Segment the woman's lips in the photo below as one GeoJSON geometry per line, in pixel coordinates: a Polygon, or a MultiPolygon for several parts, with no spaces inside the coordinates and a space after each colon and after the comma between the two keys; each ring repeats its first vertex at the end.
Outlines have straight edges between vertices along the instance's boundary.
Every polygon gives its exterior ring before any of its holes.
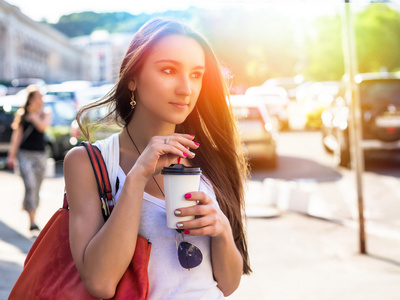
{"type": "Polygon", "coordinates": [[[175,103],[171,102],[170,104],[176,108],[180,109],[184,109],[188,107],[188,104],[184,103],[175,103]]]}

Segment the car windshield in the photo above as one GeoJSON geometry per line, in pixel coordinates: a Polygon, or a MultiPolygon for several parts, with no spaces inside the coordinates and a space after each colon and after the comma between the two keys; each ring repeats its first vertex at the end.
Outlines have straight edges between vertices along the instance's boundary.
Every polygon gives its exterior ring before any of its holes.
{"type": "Polygon", "coordinates": [[[360,88],[360,94],[361,100],[363,105],[384,104],[388,102],[391,104],[395,104],[400,105],[400,80],[393,79],[395,80],[366,81],[361,83],[360,88]]]}

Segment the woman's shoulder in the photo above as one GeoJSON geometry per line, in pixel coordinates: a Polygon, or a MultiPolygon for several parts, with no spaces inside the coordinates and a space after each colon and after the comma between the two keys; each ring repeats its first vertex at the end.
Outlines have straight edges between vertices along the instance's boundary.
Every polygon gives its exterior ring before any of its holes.
{"type": "Polygon", "coordinates": [[[64,165],[67,166],[73,164],[78,164],[87,161],[89,161],[89,158],[86,149],[82,146],[77,146],[69,150],[64,159],[64,165]]]}

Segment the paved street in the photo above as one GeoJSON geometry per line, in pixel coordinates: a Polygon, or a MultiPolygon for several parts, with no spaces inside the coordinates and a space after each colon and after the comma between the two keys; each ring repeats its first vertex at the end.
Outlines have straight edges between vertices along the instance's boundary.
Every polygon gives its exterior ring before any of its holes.
{"type": "MultiPolygon", "coordinates": [[[[366,173],[368,179],[366,201],[368,205],[367,242],[368,255],[358,255],[358,234],[352,206],[352,194],[345,196],[351,188],[352,173],[347,170],[339,170],[330,165],[329,158],[321,151],[314,149],[311,154],[305,150],[310,144],[314,146],[316,135],[312,133],[287,133],[281,135],[279,167],[277,170],[254,170],[246,196],[248,219],[248,234],[251,263],[254,273],[250,276],[244,276],[240,288],[228,300],[261,299],[308,299],[312,300],[329,299],[358,299],[367,300],[400,298],[400,235],[398,230],[400,214],[397,213],[399,197],[396,187],[399,179],[395,169],[391,174],[376,171],[376,167],[370,166],[366,173]],[[296,149],[296,154],[291,153],[289,148],[296,149]],[[290,147],[290,143],[297,143],[297,147],[290,147]],[[371,193],[378,198],[372,200],[371,193]],[[299,139],[304,141],[303,147],[299,139]]],[[[0,171],[0,185],[3,191],[0,214],[0,299],[6,299],[11,288],[22,269],[23,261],[32,243],[28,227],[28,219],[26,213],[21,210],[23,187],[21,179],[10,172],[0,171]]],[[[46,178],[41,194],[42,202],[38,212],[38,224],[42,227],[62,202],[63,184],[61,165],[58,165],[56,178],[46,178]]]]}

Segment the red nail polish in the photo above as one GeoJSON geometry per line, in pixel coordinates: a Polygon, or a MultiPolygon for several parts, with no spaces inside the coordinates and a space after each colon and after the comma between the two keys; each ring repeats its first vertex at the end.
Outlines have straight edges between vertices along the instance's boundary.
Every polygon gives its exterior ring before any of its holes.
{"type": "Polygon", "coordinates": [[[197,146],[201,145],[199,143],[195,142],[193,143],[197,146]]]}
{"type": "Polygon", "coordinates": [[[190,195],[192,194],[188,193],[186,195],[185,193],[185,198],[188,199],[192,196],[190,195]]]}
{"type": "Polygon", "coordinates": [[[184,230],[184,234],[189,234],[191,232],[188,230],[184,230]]]}

